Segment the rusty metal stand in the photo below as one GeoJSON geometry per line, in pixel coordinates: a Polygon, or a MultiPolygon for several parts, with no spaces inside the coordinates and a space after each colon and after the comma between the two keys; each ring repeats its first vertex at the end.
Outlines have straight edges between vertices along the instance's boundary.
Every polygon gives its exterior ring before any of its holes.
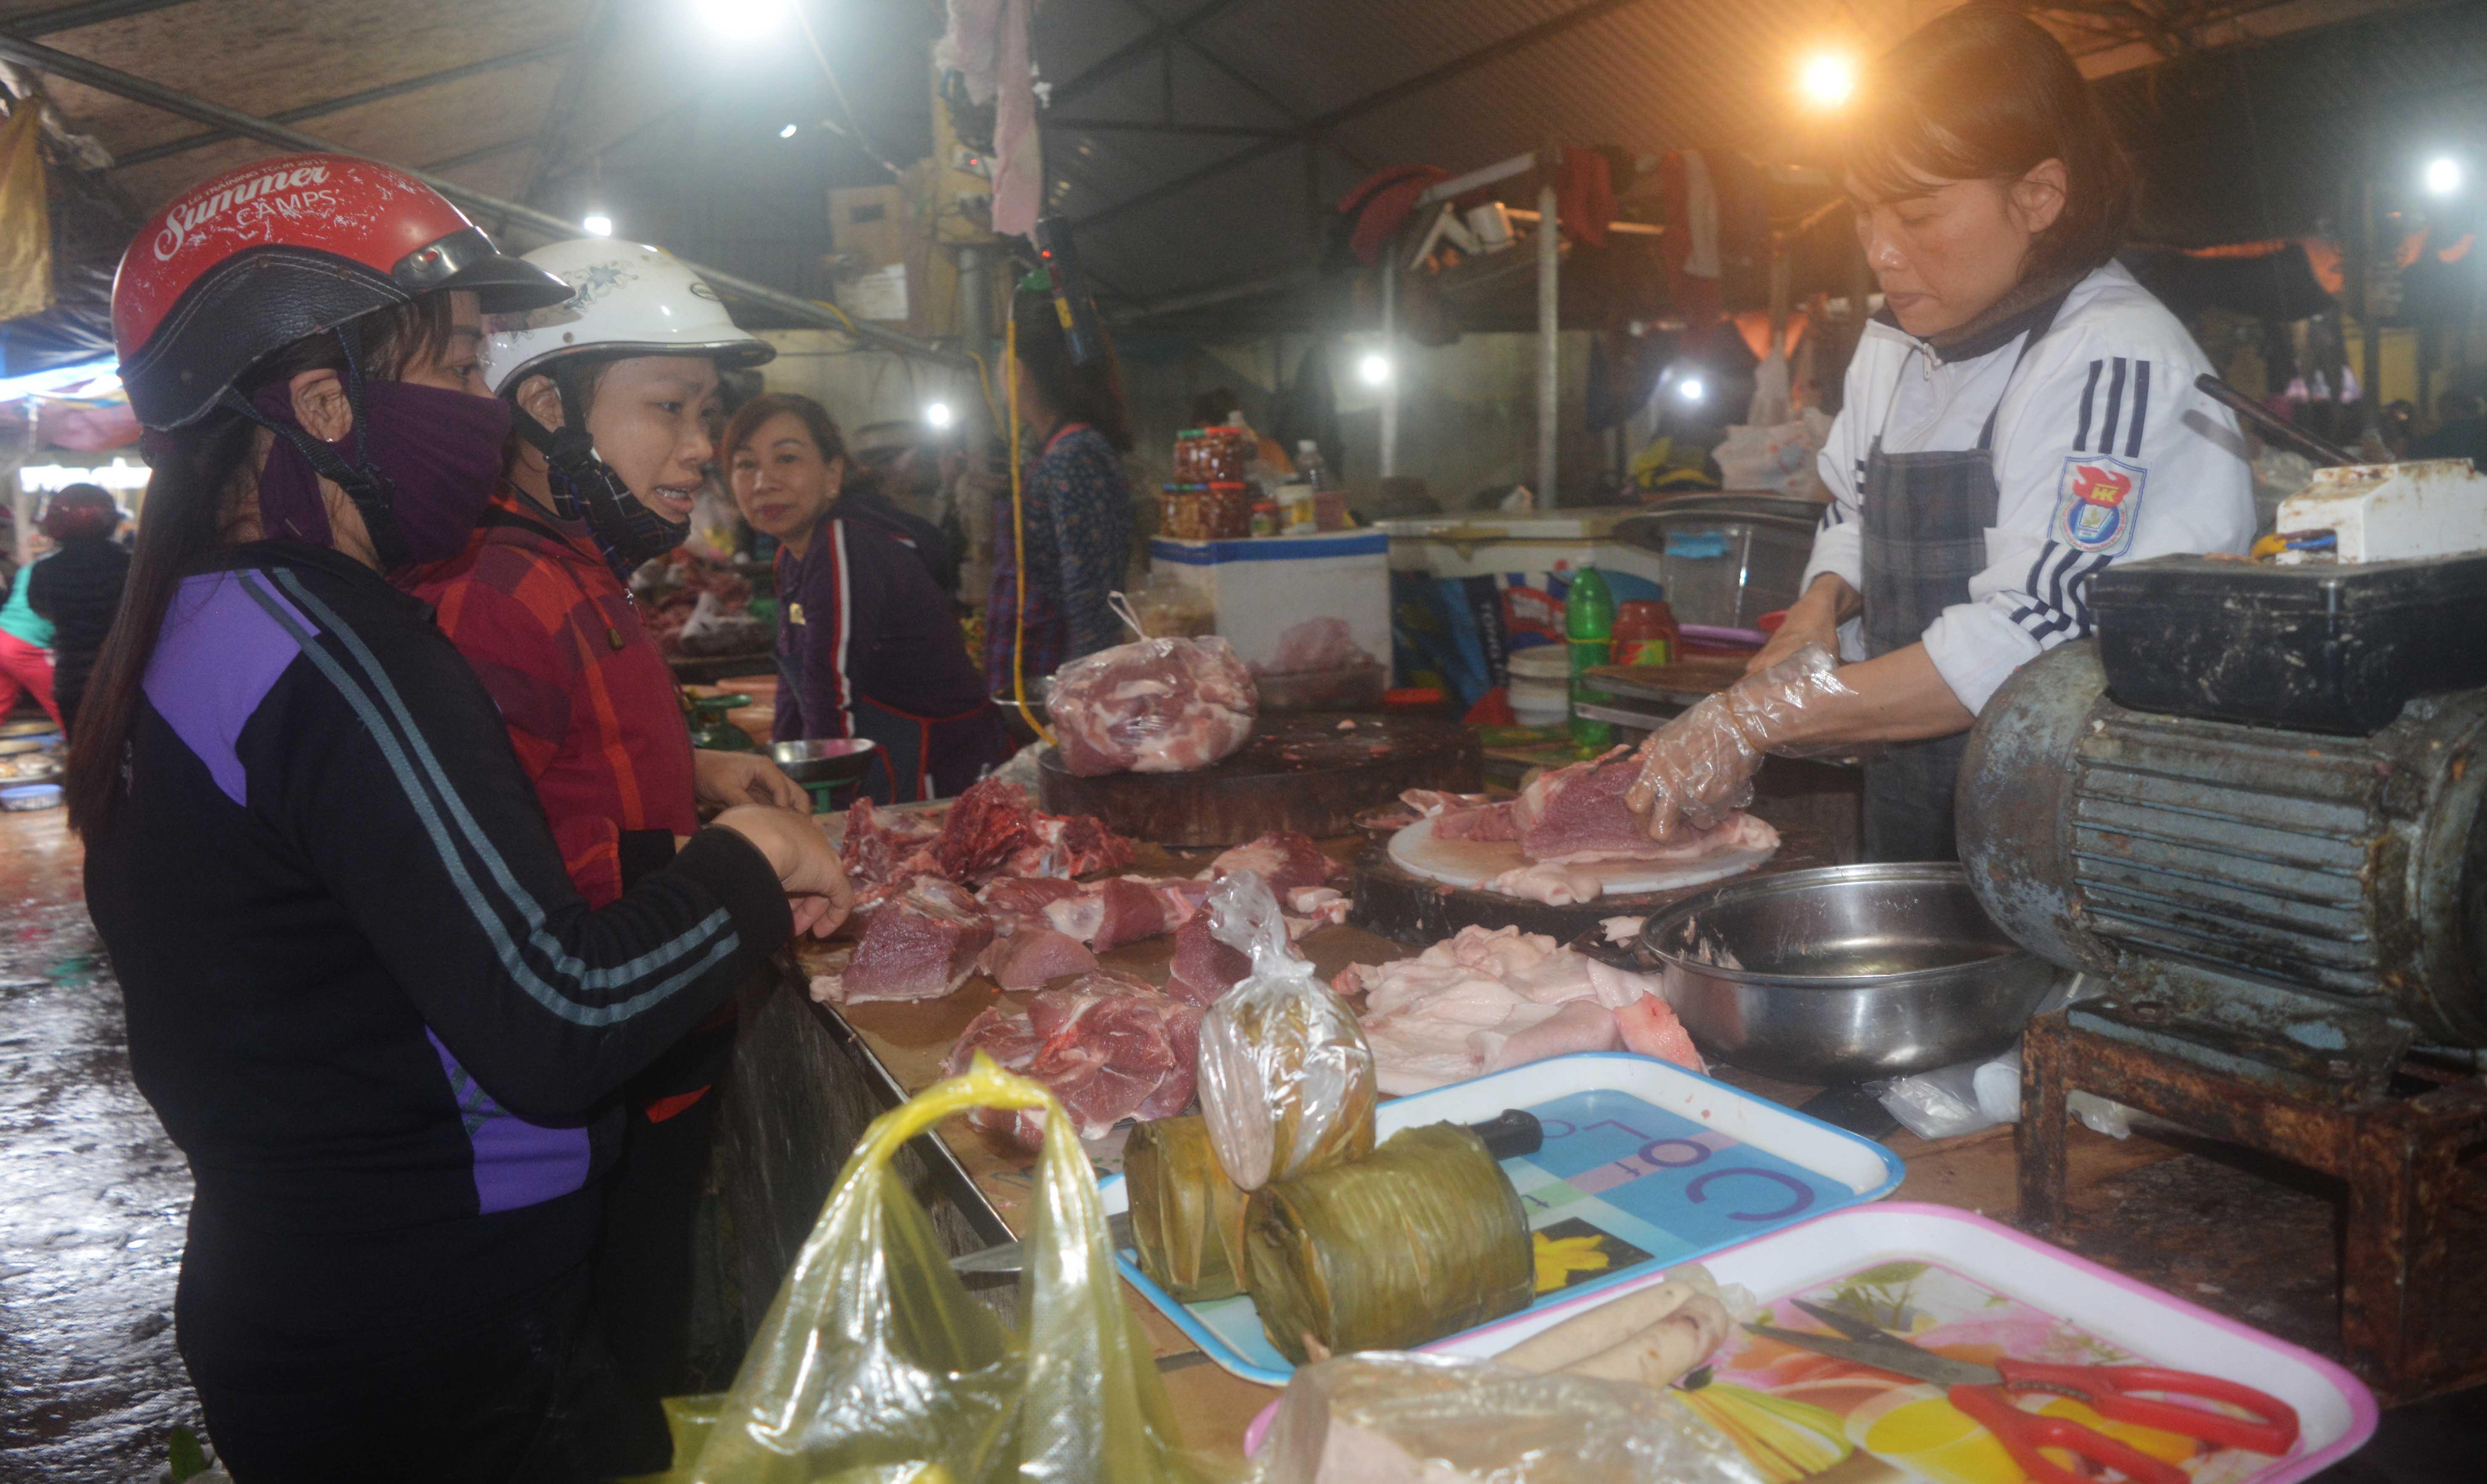
{"type": "Polygon", "coordinates": [[[2077,1087],[2338,1179],[2347,1187],[2339,1294],[2343,1359],[2389,1400],[2409,1400],[2487,1377],[2487,1334],[2451,1301],[2450,1282],[2460,1264],[2487,1263],[2487,1247],[2471,1242],[2455,1252],[2449,1221],[2464,1148],[2487,1137],[2487,1078],[2447,1078],[2422,1091],[2328,1104],[2281,1095],[2265,1086],[2077,1027],[2059,1014],[2031,1022],[2024,1041],[2024,1112],[2016,1131],[2022,1225],[2040,1235],[2059,1239],[2066,1226],[2066,1095],[2077,1087]],[[2471,1333],[2448,1332],[2465,1319],[2471,1333]]]}

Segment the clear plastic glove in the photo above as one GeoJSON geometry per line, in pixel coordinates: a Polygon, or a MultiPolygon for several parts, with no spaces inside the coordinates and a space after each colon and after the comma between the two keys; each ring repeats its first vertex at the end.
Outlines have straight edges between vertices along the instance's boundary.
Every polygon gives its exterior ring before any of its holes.
{"type": "Polygon", "coordinates": [[[1643,742],[1638,756],[1642,770],[1627,795],[1627,806],[1647,818],[1650,837],[1663,841],[1689,829],[1710,829],[1752,800],[1752,779],[1763,757],[1809,708],[1856,693],[1836,678],[1836,658],[1817,644],[1698,703],[1643,742]]]}

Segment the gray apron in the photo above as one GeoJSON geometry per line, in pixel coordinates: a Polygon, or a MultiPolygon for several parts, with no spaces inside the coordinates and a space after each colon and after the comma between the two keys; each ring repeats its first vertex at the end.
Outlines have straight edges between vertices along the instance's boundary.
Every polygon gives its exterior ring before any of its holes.
{"type": "MultiPolygon", "coordinates": [[[[1990,448],[2001,401],[1999,397],[1972,449],[1887,454],[1878,432],[1867,455],[1861,496],[1862,630],[1869,659],[1920,642],[1927,628],[1944,608],[1969,602],[1969,583],[1989,563],[1985,533],[1995,522],[1999,498],[1990,448]]],[[[1886,745],[1864,768],[1862,847],[1866,861],[1956,860],[1954,791],[1969,734],[1886,745]]],[[[2014,365],[2015,374],[2035,343],[2051,328],[2061,295],[2032,323],[2014,365]]]]}

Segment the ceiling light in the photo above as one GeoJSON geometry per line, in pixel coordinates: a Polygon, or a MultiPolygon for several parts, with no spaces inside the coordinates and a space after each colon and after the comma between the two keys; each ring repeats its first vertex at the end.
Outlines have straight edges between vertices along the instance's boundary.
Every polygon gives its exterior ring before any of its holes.
{"type": "Polygon", "coordinates": [[[691,10],[705,27],[715,36],[728,41],[744,42],[757,40],[775,31],[784,19],[790,8],[789,0],[691,0],[691,10]]]}
{"type": "Polygon", "coordinates": [[[797,124],[788,123],[778,131],[778,138],[785,139],[794,137],[797,131],[797,124]]]}
{"type": "Polygon", "coordinates": [[[1357,374],[1360,380],[1368,385],[1379,386],[1385,384],[1391,379],[1392,366],[1388,357],[1379,352],[1368,352],[1360,358],[1357,367],[1357,374]]]}
{"type": "Polygon", "coordinates": [[[1706,395],[1706,386],[1701,378],[1694,376],[1681,378],[1676,383],[1676,394],[1684,402],[1697,404],[1703,401],[1706,395]]]}
{"type": "Polygon", "coordinates": [[[2450,156],[2440,156],[2426,162],[2422,175],[2423,184],[2428,192],[2437,196],[2449,196],[2459,192],[2464,182],[2465,172],[2460,161],[2450,156]]]}
{"type": "Polygon", "coordinates": [[[1858,80],[1857,65],[1852,57],[1838,53],[1819,53],[1806,60],[1800,70],[1799,82],[1800,91],[1808,102],[1819,108],[1835,108],[1845,103],[1854,93],[1858,80]]]}
{"type": "Polygon", "coordinates": [[[582,218],[581,227],[586,234],[595,237],[611,237],[614,227],[611,217],[601,212],[592,212],[582,218]]]}
{"type": "Polygon", "coordinates": [[[956,419],[955,411],[947,403],[936,401],[926,405],[923,410],[923,418],[927,425],[936,430],[945,430],[953,426],[956,419]]]}

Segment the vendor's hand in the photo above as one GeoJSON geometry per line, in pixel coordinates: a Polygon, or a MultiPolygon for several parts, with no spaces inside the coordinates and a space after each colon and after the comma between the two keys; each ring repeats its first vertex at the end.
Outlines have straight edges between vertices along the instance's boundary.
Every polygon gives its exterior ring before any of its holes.
{"type": "Polygon", "coordinates": [[[1636,753],[1641,771],[1625,798],[1628,807],[1646,818],[1649,836],[1664,842],[1687,830],[1711,828],[1752,798],[1752,779],[1764,755],[1758,740],[1749,738],[1724,693],[1708,696],[1651,735],[1636,753]]]}
{"type": "Polygon", "coordinates": [[[1626,797],[1627,806],[1645,817],[1651,838],[1665,841],[1687,829],[1711,829],[1752,799],[1752,779],[1766,752],[1781,745],[1810,746],[1808,731],[1827,704],[1857,696],[1837,676],[1837,663],[1828,649],[1810,645],[1769,669],[1747,676],[1726,690],[1706,698],[1644,741],[1638,755],[1642,770],[1626,797]]]}
{"type": "Polygon", "coordinates": [[[792,902],[796,934],[825,938],[843,924],[852,908],[852,890],[837,854],[821,829],[807,817],[767,805],[741,804],[719,813],[714,824],[742,835],[765,854],[792,902]]]}
{"type": "Polygon", "coordinates": [[[1747,662],[1745,673],[1749,676],[1771,668],[1814,645],[1835,656],[1839,650],[1837,632],[1839,625],[1854,611],[1856,593],[1844,579],[1827,572],[1818,575],[1787,612],[1779,629],[1747,662]]]}
{"type": "Polygon", "coordinates": [[[808,815],[813,807],[810,795],[784,773],[770,758],[756,752],[694,749],[695,794],[699,804],[718,809],[760,802],[808,815]]]}

